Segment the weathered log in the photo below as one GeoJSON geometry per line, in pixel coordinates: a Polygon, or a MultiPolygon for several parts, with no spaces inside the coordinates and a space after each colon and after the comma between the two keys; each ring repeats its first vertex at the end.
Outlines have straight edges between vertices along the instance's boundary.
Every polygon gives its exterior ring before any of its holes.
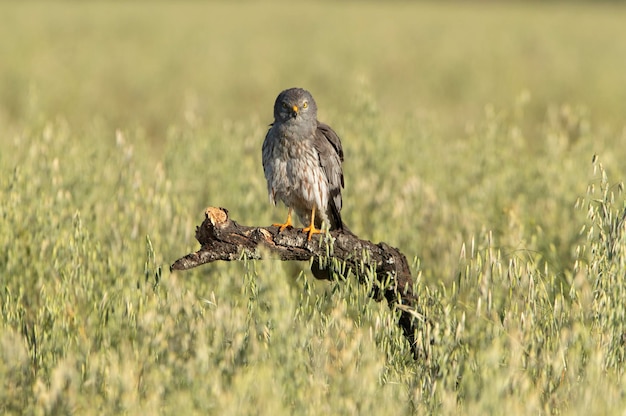
{"type": "Polygon", "coordinates": [[[378,302],[384,297],[392,310],[396,309],[400,311],[400,317],[398,322],[410,344],[415,358],[419,356],[415,341],[415,331],[418,320],[415,310],[416,300],[413,290],[413,281],[406,258],[399,250],[382,242],[377,244],[359,238],[350,232],[335,230],[329,232],[330,238],[324,234],[315,234],[307,241],[307,234],[297,229],[289,228],[280,232],[277,226],[261,227],[245,226],[231,220],[226,209],[210,207],[205,210],[205,220],[196,230],[196,238],[201,245],[200,249],[177,260],[171,265],[170,270],[185,270],[216,261],[236,261],[246,259],[262,259],[267,256],[285,261],[307,261],[314,258],[344,278],[351,271],[357,275],[361,283],[367,282],[366,276],[375,274],[371,296],[378,302]],[[330,259],[335,259],[334,268],[330,259]]]}

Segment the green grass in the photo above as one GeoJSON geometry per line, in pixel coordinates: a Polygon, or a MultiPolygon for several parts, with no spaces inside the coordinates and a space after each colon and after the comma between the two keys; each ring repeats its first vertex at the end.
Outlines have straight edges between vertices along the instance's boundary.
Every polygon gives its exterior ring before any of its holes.
{"type": "Polygon", "coordinates": [[[626,177],[623,110],[626,94],[623,30],[626,8],[620,5],[375,3],[152,3],[0,2],[0,80],[0,413],[10,414],[620,414],[626,406],[624,368],[626,329],[626,208],[622,180],[626,177]],[[238,223],[265,225],[283,218],[286,210],[268,205],[259,152],[278,91],[296,85],[310,89],[318,101],[320,116],[340,133],[346,150],[344,216],[351,229],[364,238],[397,246],[411,261],[423,322],[416,337],[426,356],[416,362],[387,305],[373,302],[353,277],[346,282],[314,282],[305,265],[267,261],[211,264],[185,273],[169,273],[170,263],[198,247],[193,234],[206,206],[224,206],[238,223]]]}

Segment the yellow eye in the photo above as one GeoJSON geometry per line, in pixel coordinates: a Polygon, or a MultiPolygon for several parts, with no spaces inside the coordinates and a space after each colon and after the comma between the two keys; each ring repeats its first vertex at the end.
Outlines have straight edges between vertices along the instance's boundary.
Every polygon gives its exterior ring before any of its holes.
{"type": "Polygon", "coordinates": [[[309,102],[305,101],[302,106],[303,109],[306,109],[308,107],[308,103],[309,102]]]}
{"type": "Polygon", "coordinates": [[[286,102],[282,102],[282,106],[284,109],[288,109],[289,107],[287,103],[286,102]]]}

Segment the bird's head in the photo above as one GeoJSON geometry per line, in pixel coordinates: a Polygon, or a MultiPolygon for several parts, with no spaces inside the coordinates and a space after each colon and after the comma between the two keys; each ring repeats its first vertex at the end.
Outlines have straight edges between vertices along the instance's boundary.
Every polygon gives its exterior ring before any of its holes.
{"type": "Polygon", "coordinates": [[[288,122],[293,121],[297,122],[308,121],[315,121],[317,118],[317,106],[311,94],[307,91],[301,88],[292,88],[282,91],[277,98],[274,107],[274,116],[276,122],[288,122]]]}

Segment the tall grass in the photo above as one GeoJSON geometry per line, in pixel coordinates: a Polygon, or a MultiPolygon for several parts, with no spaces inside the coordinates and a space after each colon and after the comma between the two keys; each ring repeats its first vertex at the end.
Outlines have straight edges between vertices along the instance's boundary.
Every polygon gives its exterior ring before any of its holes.
{"type": "Polygon", "coordinates": [[[623,374],[626,265],[623,123],[623,42],[618,42],[625,10],[619,6],[512,6],[409,4],[328,5],[187,3],[179,5],[2,3],[1,52],[3,57],[0,120],[0,411],[4,414],[417,414],[621,414],[626,405],[623,374]],[[396,312],[372,300],[354,277],[340,283],[312,281],[307,265],[269,261],[213,264],[184,273],[169,273],[169,263],[198,247],[193,234],[206,205],[225,206],[241,224],[268,224],[284,216],[284,209],[267,204],[259,148],[271,118],[271,105],[279,89],[296,84],[309,88],[317,99],[321,118],[340,132],[346,152],[345,220],[360,237],[396,245],[411,259],[421,323],[415,339],[426,355],[416,362],[396,322],[396,312]]]}

